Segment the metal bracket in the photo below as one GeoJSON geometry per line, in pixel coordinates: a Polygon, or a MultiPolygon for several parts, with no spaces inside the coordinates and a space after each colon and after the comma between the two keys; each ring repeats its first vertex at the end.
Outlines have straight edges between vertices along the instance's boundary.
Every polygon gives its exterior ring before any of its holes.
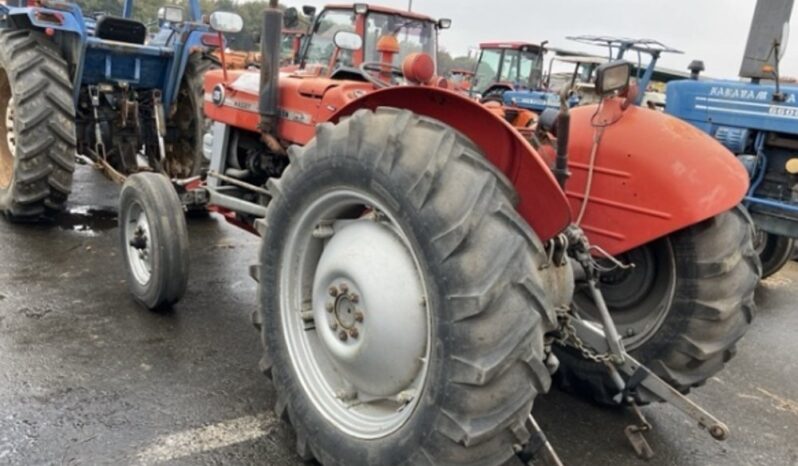
{"type": "Polygon", "coordinates": [[[654,457],[654,453],[643,433],[650,431],[652,427],[645,417],[637,404],[635,403],[633,398],[629,397],[628,401],[639,423],[627,426],[624,431],[627,438],[638,456],[643,459],[648,460],[654,457]]]}
{"type": "MultiPolygon", "coordinates": [[[[726,439],[729,434],[729,429],[725,424],[681,393],[627,353],[624,353],[623,363],[616,364],[617,369],[628,377],[632,377],[636,372],[640,371],[636,378],[641,379],[638,385],[649,391],[664,401],[669,403],[698,422],[699,426],[706,429],[714,439],[721,441],[726,439]]],[[[598,352],[606,352],[610,350],[604,331],[594,323],[580,319],[574,319],[572,323],[578,335],[585,343],[598,352]]]]}

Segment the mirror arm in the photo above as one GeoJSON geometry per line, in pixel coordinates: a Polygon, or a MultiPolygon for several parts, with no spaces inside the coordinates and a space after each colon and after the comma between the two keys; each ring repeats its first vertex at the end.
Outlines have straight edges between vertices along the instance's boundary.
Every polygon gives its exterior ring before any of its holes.
{"type": "Polygon", "coordinates": [[[223,74],[223,78],[225,85],[229,82],[228,79],[228,73],[226,61],[225,48],[224,38],[222,33],[218,32],[220,56],[223,74]]]}

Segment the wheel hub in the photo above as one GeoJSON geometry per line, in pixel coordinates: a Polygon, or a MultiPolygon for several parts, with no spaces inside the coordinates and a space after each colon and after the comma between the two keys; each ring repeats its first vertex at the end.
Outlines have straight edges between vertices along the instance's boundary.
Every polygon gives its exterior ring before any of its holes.
{"type": "Polygon", "coordinates": [[[389,228],[369,219],[348,223],[329,240],[319,261],[314,287],[314,317],[326,348],[338,368],[358,392],[371,396],[394,396],[412,383],[421,365],[427,332],[426,315],[422,303],[423,293],[411,255],[389,228]]]}
{"type": "Polygon", "coordinates": [[[129,267],[135,280],[142,285],[146,285],[150,279],[152,271],[150,243],[150,228],[148,219],[143,209],[137,203],[133,203],[128,207],[128,211],[125,217],[127,220],[125,227],[125,238],[128,246],[127,257],[129,267]]]}
{"type": "Polygon", "coordinates": [[[414,248],[401,226],[376,198],[361,191],[341,188],[327,192],[299,211],[296,222],[285,240],[280,276],[280,321],[292,368],[304,392],[318,411],[339,430],[360,439],[379,439],[396,431],[410,418],[420,402],[426,381],[432,344],[430,316],[434,313],[427,298],[426,284],[414,248]]]}

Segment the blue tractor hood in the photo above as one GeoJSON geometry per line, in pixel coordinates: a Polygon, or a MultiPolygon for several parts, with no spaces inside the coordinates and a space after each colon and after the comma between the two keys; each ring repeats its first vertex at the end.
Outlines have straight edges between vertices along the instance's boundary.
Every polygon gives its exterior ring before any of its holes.
{"type": "Polygon", "coordinates": [[[708,81],[684,80],[669,82],[667,89],[666,112],[689,122],[710,134],[714,134],[716,128],[722,126],[743,128],[792,134],[798,134],[798,85],[782,85],[780,90],[783,98],[778,100],[774,99],[775,85],[744,82],[716,80],[708,81]]]}

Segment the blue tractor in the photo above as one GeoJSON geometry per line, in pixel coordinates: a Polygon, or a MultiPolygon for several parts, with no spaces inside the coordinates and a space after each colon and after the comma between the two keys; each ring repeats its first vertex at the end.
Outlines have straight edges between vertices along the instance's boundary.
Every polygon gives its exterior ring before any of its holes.
{"type": "Polygon", "coordinates": [[[57,0],[19,0],[0,5],[0,211],[13,220],[34,221],[50,218],[63,207],[71,190],[72,175],[77,154],[87,157],[113,178],[120,180],[129,174],[143,170],[161,171],[170,176],[183,178],[198,174],[202,165],[202,138],[204,131],[202,76],[217,63],[208,52],[221,44],[221,38],[203,19],[198,0],[188,0],[187,13],[182,6],[168,5],[159,9],[157,31],[152,35],[145,24],[133,19],[133,0],[126,0],[119,16],[104,14],[85,16],[78,4],[57,0]]]}
{"type": "Polygon", "coordinates": [[[539,45],[522,42],[504,42],[484,43],[480,45],[481,52],[475,72],[477,77],[470,93],[484,102],[494,101],[539,113],[549,109],[560,109],[559,84],[566,86],[571,90],[567,103],[571,106],[595,103],[599,100],[593,89],[595,70],[602,64],[609,61],[629,59],[629,55],[636,54],[633,61],[638,87],[643,91],[638,93],[635,103],[640,105],[646,97],[645,91],[656,73],[656,64],[662,53],[683,53],[656,40],[646,39],[633,39],[603,36],[576,36],[567,38],[585,44],[602,46],[608,49],[607,58],[580,55],[563,50],[546,48],[547,41],[539,45]],[[565,82],[557,83],[553,71],[554,62],[569,69],[565,82]],[[550,62],[547,74],[543,70],[543,56],[548,49],[556,53],[550,62]],[[642,55],[649,55],[648,64],[642,63],[642,55]]]}
{"type": "Polygon", "coordinates": [[[667,90],[666,111],[696,126],[714,137],[736,155],[748,170],[751,180],[751,185],[745,202],[759,229],[756,242],[763,265],[763,276],[773,275],[790,259],[798,233],[798,84],[780,84],[779,62],[785,50],[788,26],[784,18],[790,18],[793,0],[758,1],[740,74],[749,81],[711,80],[698,80],[698,74],[705,68],[701,62],[695,60],[690,66],[694,79],[669,83],[667,90]]]}

